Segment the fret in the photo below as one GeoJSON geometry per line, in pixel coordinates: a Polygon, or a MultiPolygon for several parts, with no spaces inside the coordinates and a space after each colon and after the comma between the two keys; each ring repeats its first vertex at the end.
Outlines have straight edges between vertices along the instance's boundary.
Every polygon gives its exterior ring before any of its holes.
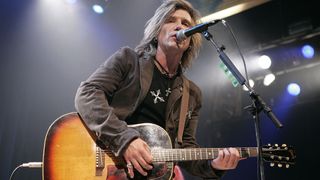
{"type": "Polygon", "coordinates": [[[176,150],[173,152],[175,152],[174,155],[175,153],[175,158],[176,160],[180,160],[180,157],[179,159],[178,154],[176,150]]]}
{"type": "Polygon", "coordinates": [[[253,152],[252,156],[258,156],[258,147],[256,147],[252,150],[254,150],[254,154],[253,152]]]}
{"type": "Polygon", "coordinates": [[[199,159],[200,157],[200,151],[199,153],[200,149],[196,149],[196,159],[199,159]]]}
{"type": "Polygon", "coordinates": [[[178,159],[180,160],[181,158],[179,151],[180,150],[177,150],[175,151],[177,158],[178,159]]]}
{"type": "Polygon", "coordinates": [[[212,158],[215,158],[215,151],[216,150],[212,149],[212,158]]]}
{"type": "Polygon", "coordinates": [[[186,149],[185,152],[186,156],[186,160],[190,160],[188,158],[188,153],[189,149],[186,149]]]}
{"type": "Polygon", "coordinates": [[[160,157],[163,158],[164,161],[166,161],[164,156],[163,155],[163,151],[160,151],[160,157]]]}
{"type": "Polygon", "coordinates": [[[208,155],[209,157],[207,158],[212,158],[212,149],[209,149],[208,155]],[[210,153],[210,151],[211,151],[211,152],[210,153]]]}
{"type": "Polygon", "coordinates": [[[216,158],[215,157],[214,149],[210,149],[212,150],[212,158],[216,158]]]}
{"type": "Polygon", "coordinates": [[[206,147],[206,156],[207,158],[205,159],[208,159],[208,151],[206,147]]]}
{"type": "Polygon", "coordinates": [[[169,160],[167,152],[169,151],[162,151],[164,152],[164,156],[166,161],[170,161],[169,160]]]}

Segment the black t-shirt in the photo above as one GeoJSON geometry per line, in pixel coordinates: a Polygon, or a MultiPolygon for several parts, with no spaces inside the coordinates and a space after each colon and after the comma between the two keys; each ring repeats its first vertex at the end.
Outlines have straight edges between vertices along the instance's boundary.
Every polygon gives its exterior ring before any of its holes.
{"type": "Polygon", "coordinates": [[[147,123],[153,123],[165,128],[165,114],[167,103],[168,98],[171,93],[171,88],[176,77],[176,76],[170,78],[166,75],[161,73],[159,69],[156,66],[154,69],[153,78],[151,83],[150,88],[145,98],[134,113],[133,114],[127,121],[128,124],[147,123]]]}

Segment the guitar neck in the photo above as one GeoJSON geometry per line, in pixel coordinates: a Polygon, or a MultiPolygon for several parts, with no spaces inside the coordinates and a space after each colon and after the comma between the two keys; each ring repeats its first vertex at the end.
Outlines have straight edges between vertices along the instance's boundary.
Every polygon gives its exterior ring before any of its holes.
{"type": "MultiPolygon", "coordinates": [[[[173,161],[185,161],[200,160],[204,160],[215,159],[218,155],[219,150],[221,150],[224,148],[192,148],[188,149],[154,149],[152,150],[153,160],[154,162],[173,161]]],[[[258,148],[256,147],[239,147],[237,148],[240,154],[240,157],[244,158],[251,157],[256,157],[258,153],[258,148]]]]}

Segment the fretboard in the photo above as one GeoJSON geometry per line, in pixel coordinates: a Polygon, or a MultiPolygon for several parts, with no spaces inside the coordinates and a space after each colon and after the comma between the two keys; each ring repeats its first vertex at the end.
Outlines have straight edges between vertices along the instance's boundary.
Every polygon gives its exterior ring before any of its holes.
{"type": "MultiPolygon", "coordinates": [[[[215,159],[218,155],[218,153],[220,149],[222,150],[224,148],[191,148],[189,149],[154,149],[152,150],[153,160],[155,162],[161,162],[168,161],[166,162],[173,161],[183,161],[200,160],[204,160],[215,159]]],[[[258,151],[257,147],[241,147],[237,148],[240,154],[240,157],[246,158],[247,157],[256,157],[258,153],[258,151]]]]}

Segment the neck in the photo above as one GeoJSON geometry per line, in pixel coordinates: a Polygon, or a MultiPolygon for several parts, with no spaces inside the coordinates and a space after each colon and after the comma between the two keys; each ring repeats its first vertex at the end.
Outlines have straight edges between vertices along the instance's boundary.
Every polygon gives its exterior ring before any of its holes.
{"type": "Polygon", "coordinates": [[[164,52],[160,47],[157,50],[155,59],[156,58],[157,60],[166,71],[170,74],[176,74],[182,55],[183,54],[175,53],[170,53],[164,52]]]}

